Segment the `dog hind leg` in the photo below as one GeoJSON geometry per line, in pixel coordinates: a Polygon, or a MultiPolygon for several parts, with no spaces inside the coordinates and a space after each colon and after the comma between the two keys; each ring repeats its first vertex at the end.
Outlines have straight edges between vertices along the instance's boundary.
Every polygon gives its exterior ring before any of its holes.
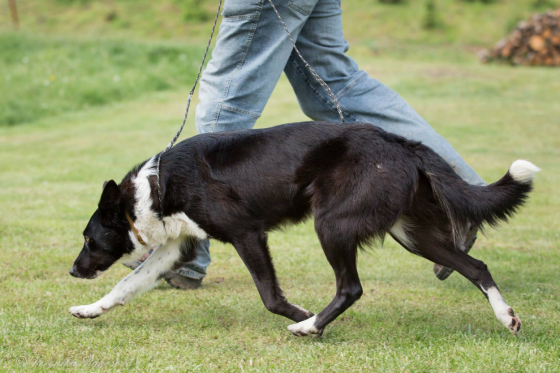
{"type": "Polygon", "coordinates": [[[521,325],[520,319],[514,315],[513,309],[506,303],[491,275],[485,263],[470,256],[459,249],[455,249],[452,242],[449,242],[447,248],[442,245],[419,245],[418,249],[422,256],[438,264],[454,269],[470,281],[481,290],[488,300],[494,311],[497,318],[512,334],[516,335],[520,329],[521,325]]]}
{"type": "Polygon", "coordinates": [[[336,295],[327,307],[316,315],[304,321],[289,326],[287,329],[297,336],[321,336],[325,327],[334,320],[360,298],[363,292],[359,278],[356,263],[357,245],[352,238],[346,240],[342,232],[338,232],[330,225],[330,229],[322,223],[320,219],[316,219],[316,229],[323,249],[326,256],[334,271],[336,279],[336,295]]]}

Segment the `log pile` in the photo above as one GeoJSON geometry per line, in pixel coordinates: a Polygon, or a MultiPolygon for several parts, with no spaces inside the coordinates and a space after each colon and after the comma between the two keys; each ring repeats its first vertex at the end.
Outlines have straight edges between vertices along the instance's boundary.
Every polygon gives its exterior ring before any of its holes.
{"type": "Polygon", "coordinates": [[[501,61],[515,65],[548,66],[560,66],[560,9],[553,11],[549,11],[543,14],[536,14],[532,16],[530,20],[520,22],[514,31],[507,37],[498,42],[493,49],[484,53],[480,56],[483,62],[496,61],[501,61]]]}

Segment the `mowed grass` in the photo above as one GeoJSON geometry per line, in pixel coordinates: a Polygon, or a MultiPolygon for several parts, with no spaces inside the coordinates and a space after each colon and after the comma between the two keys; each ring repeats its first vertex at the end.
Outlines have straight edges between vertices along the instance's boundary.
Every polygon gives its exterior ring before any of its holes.
{"type": "Polygon", "coordinates": [[[111,102],[121,101],[137,97],[147,92],[161,91],[186,87],[190,84],[199,65],[198,56],[203,52],[202,47],[160,42],[134,42],[122,40],[86,39],[78,39],[65,37],[49,37],[8,32],[0,34],[0,126],[14,125],[68,112],[101,106],[111,102]]]}
{"type": "MultiPolygon", "coordinates": [[[[285,328],[291,321],[265,311],[249,274],[232,247],[214,242],[211,249],[213,261],[202,287],[195,291],[174,291],[164,283],[125,306],[94,320],[77,320],[67,313],[70,306],[93,303],[109,291],[129,270],[118,264],[97,280],[88,281],[72,278],[67,272],[82,246],[82,231],[96,206],[104,179],[120,180],[132,166],[165,147],[179,125],[188,91],[155,92],[127,102],[115,102],[0,130],[0,369],[27,371],[298,371],[495,372],[560,372],[560,254],[559,250],[560,196],[556,190],[560,180],[560,107],[558,102],[560,71],[545,69],[519,69],[462,64],[367,58],[361,66],[402,94],[489,182],[501,177],[514,159],[527,158],[542,168],[530,200],[510,224],[479,239],[472,254],[487,263],[508,302],[523,320],[523,330],[516,339],[496,319],[483,294],[457,273],[442,283],[433,276],[430,263],[403,250],[389,238],[384,246],[359,255],[359,268],[364,290],[364,297],[328,327],[321,339],[295,338],[285,328]]],[[[316,313],[326,306],[335,292],[334,277],[314,234],[312,222],[270,235],[270,245],[280,280],[288,299],[316,313]]],[[[258,124],[262,127],[303,119],[288,83],[282,80],[258,124]]],[[[196,134],[192,114],[183,136],[196,134]]]]}

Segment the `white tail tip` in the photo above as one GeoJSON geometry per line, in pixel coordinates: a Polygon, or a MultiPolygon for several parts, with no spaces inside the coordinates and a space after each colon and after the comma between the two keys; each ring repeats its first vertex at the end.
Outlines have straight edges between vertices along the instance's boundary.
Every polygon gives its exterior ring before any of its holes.
{"type": "Polygon", "coordinates": [[[531,181],[534,177],[537,172],[542,170],[530,162],[525,160],[516,160],[510,167],[509,172],[512,178],[517,181],[521,183],[527,183],[531,181]]]}

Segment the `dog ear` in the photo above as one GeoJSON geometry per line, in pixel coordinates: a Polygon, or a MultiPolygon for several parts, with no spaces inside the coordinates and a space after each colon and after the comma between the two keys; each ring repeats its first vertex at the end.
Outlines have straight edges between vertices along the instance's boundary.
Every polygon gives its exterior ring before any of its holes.
{"type": "Polygon", "coordinates": [[[121,192],[118,186],[114,180],[110,180],[105,182],[102,194],[98,206],[101,215],[102,223],[103,224],[111,225],[109,224],[117,220],[121,198],[121,192]]]}
{"type": "Polygon", "coordinates": [[[104,181],[102,188],[102,190],[104,190],[106,185],[107,185],[108,181],[104,181]]]}

